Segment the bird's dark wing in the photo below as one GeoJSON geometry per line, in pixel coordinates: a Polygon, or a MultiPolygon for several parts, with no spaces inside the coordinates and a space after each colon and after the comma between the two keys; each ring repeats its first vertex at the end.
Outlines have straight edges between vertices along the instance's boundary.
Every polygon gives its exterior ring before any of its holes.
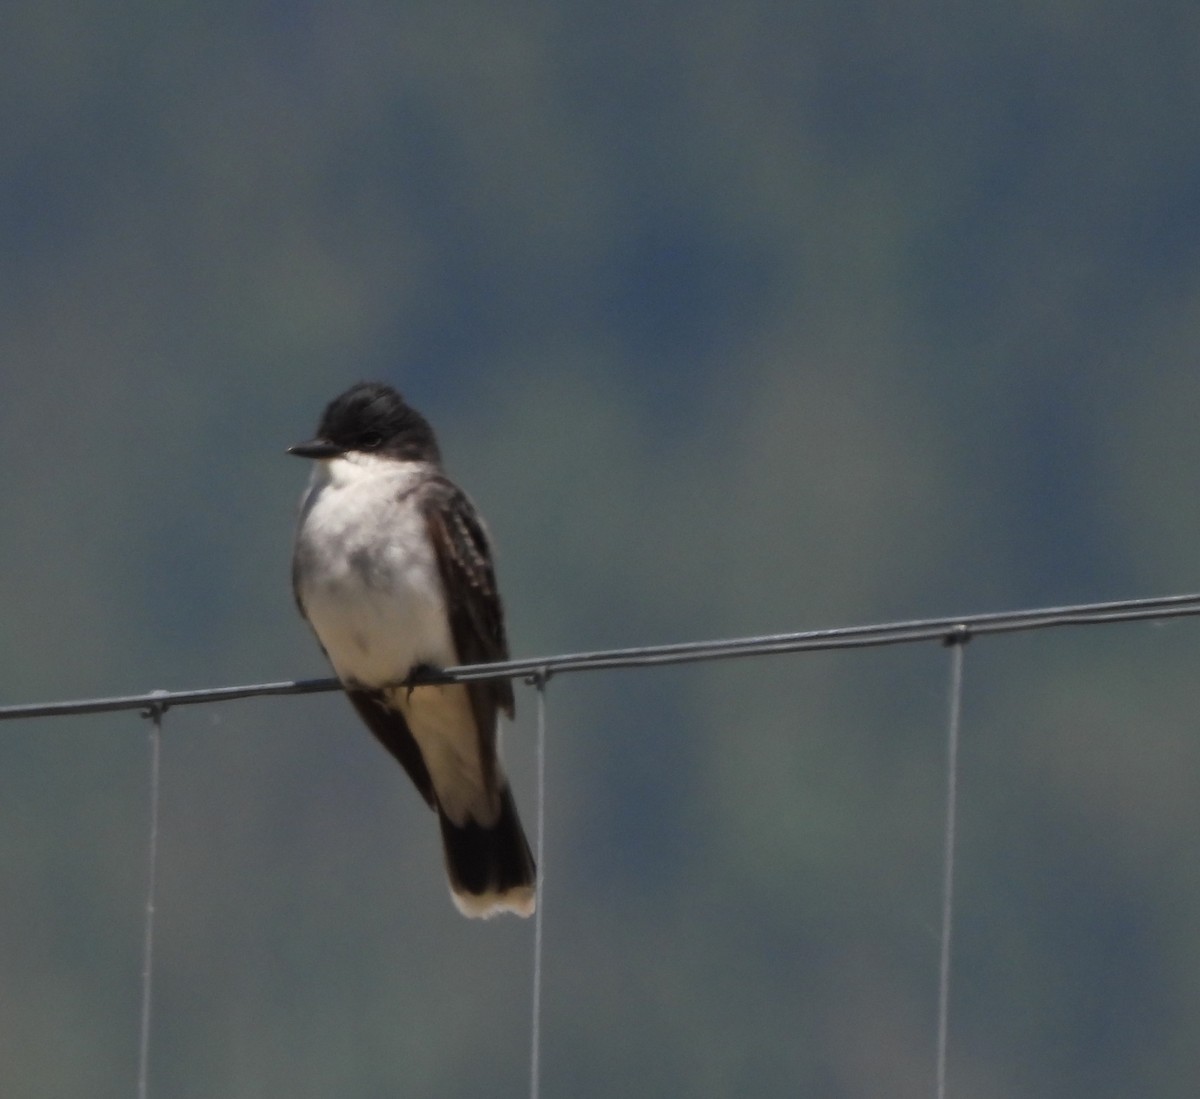
{"type": "MultiPolygon", "coordinates": [[[[509,659],[501,602],[496,584],[488,536],[469,498],[448,479],[438,476],[425,483],[421,491],[421,507],[435,551],[453,639],[459,661],[464,664],[488,663],[509,659]]],[[[499,679],[466,683],[476,721],[485,763],[489,770],[494,760],[494,728],[497,708],[512,718],[515,709],[511,681],[499,679]]]]}
{"type": "Polygon", "coordinates": [[[385,692],[346,686],[346,694],[365,724],[383,745],[403,767],[427,803],[432,807],[436,804],[433,783],[426,763],[402,713],[388,702],[385,692]]]}

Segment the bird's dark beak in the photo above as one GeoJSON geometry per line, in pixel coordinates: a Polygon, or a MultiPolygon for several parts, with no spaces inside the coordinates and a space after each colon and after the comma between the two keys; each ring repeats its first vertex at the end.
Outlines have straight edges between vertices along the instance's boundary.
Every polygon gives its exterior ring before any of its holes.
{"type": "Polygon", "coordinates": [[[288,453],[299,457],[313,459],[328,459],[338,457],[345,453],[343,448],[325,439],[317,438],[288,448],[288,453]]]}

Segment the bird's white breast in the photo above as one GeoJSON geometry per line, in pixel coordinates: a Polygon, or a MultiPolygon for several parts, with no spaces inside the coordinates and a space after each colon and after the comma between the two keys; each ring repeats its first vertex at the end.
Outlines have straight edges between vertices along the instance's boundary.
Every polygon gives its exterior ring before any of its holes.
{"type": "Polygon", "coordinates": [[[372,688],[403,680],[417,663],[448,666],[457,662],[447,620],[440,576],[424,518],[416,503],[416,490],[431,469],[423,463],[394,461],[356,454],[317,463],[303,503],[296,543],[296,588],[305,612],[340,678],[372,688]]]}

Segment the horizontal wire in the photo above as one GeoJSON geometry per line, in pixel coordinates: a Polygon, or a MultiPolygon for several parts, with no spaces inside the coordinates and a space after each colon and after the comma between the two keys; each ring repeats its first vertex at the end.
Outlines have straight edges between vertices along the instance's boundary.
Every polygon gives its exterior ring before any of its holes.
{"type": "MultiPolygon", "coordinates": [[[[666,665],[804,651],[864,648],[938,640],[950,643],[981,635],[1019,632],[1063,626],[1160,619],[1200,615],[1200,593],[912,620],[786,633],[581,652],[417,672],[404,685],[430,685],[491,679],[530,678],[543,681],[551,675],[578,671],[666,665]]],[[[89,714],[140,709],[150,714],[171,707],[259,697],[312,694],[339,690],[342,686],[334,677],[178,691],[158,690],[142,694],[0,707],[0,720],[89,714]]]]}

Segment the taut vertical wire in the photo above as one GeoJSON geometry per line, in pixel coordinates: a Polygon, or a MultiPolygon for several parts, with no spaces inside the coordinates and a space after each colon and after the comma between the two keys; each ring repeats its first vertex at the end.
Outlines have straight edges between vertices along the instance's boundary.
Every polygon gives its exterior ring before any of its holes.
{"type": "Polygon", "coordinates": [[[971,635],[965,626],[960,626],[947,636],[945,642],[951,651],[951,662],[947,730],[946,779],[946,801],[944,833],[942,891],[942,921],[940,947],[936,1071],[936,1099],[945,1099],[946,1083],[951,952],[954,900],[954,868],[957,804],[957,761],[961,711],[964,649],[971,635]]]}
{"type": "Polygon", "coordinates": [[[531,1099],[539,1099],[540,1087],[540,1035],[544,908],[545,896],[545,766],[546,712],[545,695],[549,674],[545,668],[528,679],[536,688],[537,712],[536,757],[536,837],[535,841],[537,877],[534,935],[530,1091],[531,1099]]]}
{"type": "Polygon", "coordinates": [[[148,1083],[152,989],[158,848],[160,768],[162,718],[166,707],[161,703],[152,703],[142,714],[151,721],[150,742],[150,813],[148,851],[148,871],[143,950],[138,1078],[137,1093],[139,1099],[147,1099],[148,1083]]]}

